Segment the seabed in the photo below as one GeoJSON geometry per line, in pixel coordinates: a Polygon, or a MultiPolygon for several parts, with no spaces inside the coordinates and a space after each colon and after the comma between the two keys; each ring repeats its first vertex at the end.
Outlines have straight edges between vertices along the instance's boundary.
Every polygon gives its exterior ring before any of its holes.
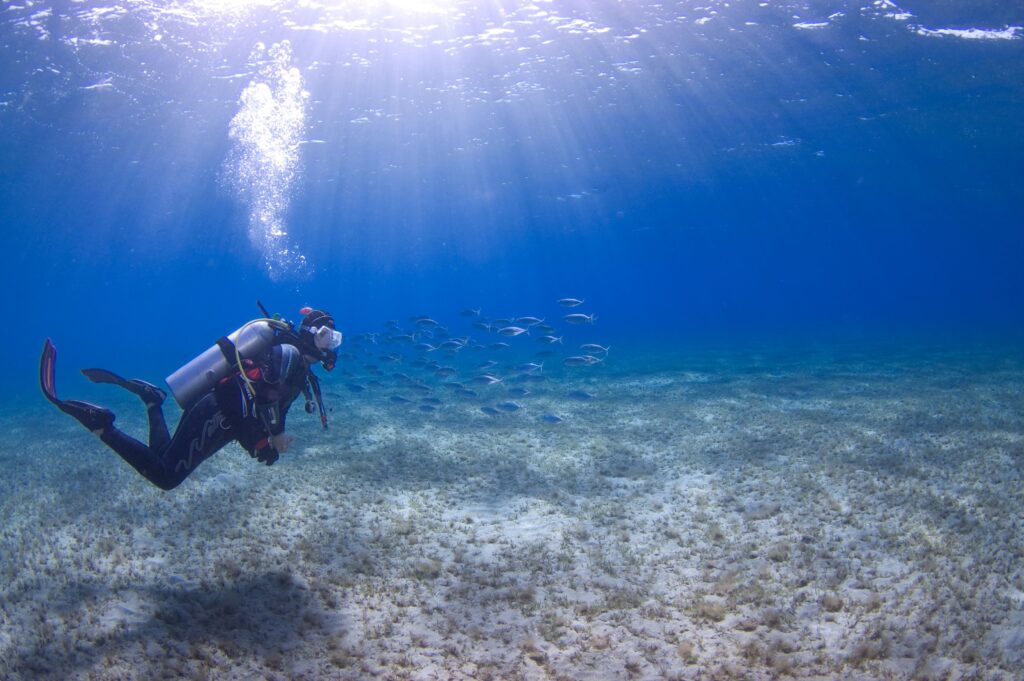
{"type": "MultiPolygon", "coordinates": [[[[926,356],[689,357],[668,368],[596,366],[537,387],[518,412],[489,417],[473,402],[447,402],[432,414],[387,402],[386,393],[349,394],[334,376],[325,383],[334,421],[328,434],[296,404],[288,418],[297,448],[268,469],[233,445],[207,462],[179,488],[166,494],[148,484],[93,437],[43,402],[0,415],[6,445],[0,453],[0,677],[7,679],[838,679],[1021,679],[1024,661],[1024,364],[1019,355],[933,354],[926,356]],[[573,387],[595,393],[590,401],[565,398],[573,387]],[[565,418],[555,425],[537,419],[549,411],[565,418]]],[[[112,390],[102,394],[128,432],[143,433],[144,415],[139,404],[112,390]]],[[[61,387],[72,398],[75,382],[68,378],[61,387]]]]}

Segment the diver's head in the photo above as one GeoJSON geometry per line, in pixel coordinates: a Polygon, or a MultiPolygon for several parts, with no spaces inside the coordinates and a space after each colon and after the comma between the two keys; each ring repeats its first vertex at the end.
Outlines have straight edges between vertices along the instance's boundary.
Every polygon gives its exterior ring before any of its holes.
{"type": "Polygon", "coordinates": [[[299,311],[305,315],[299,327],[299,334],[300,349],[304,355],[313,357],[321,362],[324,368],[329,371],[333,369],[337,360],[337,348],[341,345],[343,338],[342,334],[335,329],[335,323],[333,317],[325,311],[305,307],[299,311]]]}

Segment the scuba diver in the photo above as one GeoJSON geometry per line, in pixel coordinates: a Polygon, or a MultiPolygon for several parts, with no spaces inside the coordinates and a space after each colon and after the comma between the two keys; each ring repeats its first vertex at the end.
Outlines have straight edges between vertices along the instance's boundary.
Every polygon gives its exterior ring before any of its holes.
{"type": "Polygon", "coordinates": [[[137,395],[146,406],[149,423],[148,446],[114,427],[115,414],[108,409],[82,401],[58,399],[55,384],[56,349],[48,337],[45,342],[40,363],[40,383],[46,398],[61,410],[78,420],[150,482],[166,491],[177,487],[198,465],[235,439],[253,457],[269,466],[288,450],[293,438],[284,432],[287,410],[301,392],[305,397],[307,414],[318,408],[323,429],[328,427],[319,382],[311,367],[318,360],[327,371],[333,370],[343,335],[335,329],[335,319],[326,312],[306,307],[299,311],[305,316],[298,327],[276,316],[272,318],[260,304],[265,317],[245,324],[168,377],[167,384],[184,412],[171,438],[161,408],[167,393],[157,387],[139,379],[126,379],[103,369],[82,369],[82,373],[92,382],[115,384],[137,395]]]}

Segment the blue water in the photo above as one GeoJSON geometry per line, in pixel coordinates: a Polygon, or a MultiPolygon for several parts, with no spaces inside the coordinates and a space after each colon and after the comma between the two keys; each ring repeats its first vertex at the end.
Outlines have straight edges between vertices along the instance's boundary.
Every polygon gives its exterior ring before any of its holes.
{"type": "Polygon", "coordinates": [[[4,7],[2,29],[0,218],[4,225],[3,307],[14,319],[2,370],[18,400],[32,395],[34,355],[49,334],[72,365],[101,364],[149,374],[166,374],[209,340],[254,315],[256,297],[290,316],[304,303],[328,308],[352,332],[376,329],[383,320],[424,313],[447,318],[464,307],[483,307],[490,315],[550,315],[553,301],[564,296],[585,298],[605,340],[652,345],[741,339],[911,335],[1016,339],[1024,326],[1024,238],[1020,210],[1023,61],[1019,11],[1005,4],[918,3],[893,9],[841,2],[779,5],[591,2],[501,6],[443,3],[416,12],[402,4],[240,8],[196,2],[177,14],[130,2],[119,12],[49,3],[4,7]],[[238,182],[230,127],[247,86],[274,82],[265,69],[296,70],[303,90],[290,180],[265,168],[238,182]],[[276,188],[275,219],[308,265],[280,273],[266,263],[282,245],[259,246],[247,234],[255,200],[238,185],[276,188]],[[291,51],[277,67],[257,48],[286,42],[291,51]]]}

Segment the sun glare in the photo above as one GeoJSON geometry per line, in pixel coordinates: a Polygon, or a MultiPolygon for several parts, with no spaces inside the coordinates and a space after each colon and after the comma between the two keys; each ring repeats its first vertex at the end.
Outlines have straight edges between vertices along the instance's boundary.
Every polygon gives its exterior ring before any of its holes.
{"type": "Polygon", "coordinates": [[[194,0],[191,5],[205,14],[236,15],[243,14],[255,9],[310,10],[331,15],[341,14],[351,18],[364,18],[374,16],[413,15],[441,15],[450,13],[458,0],[299,0],[295,2],[284,0],[194,0]]]}

